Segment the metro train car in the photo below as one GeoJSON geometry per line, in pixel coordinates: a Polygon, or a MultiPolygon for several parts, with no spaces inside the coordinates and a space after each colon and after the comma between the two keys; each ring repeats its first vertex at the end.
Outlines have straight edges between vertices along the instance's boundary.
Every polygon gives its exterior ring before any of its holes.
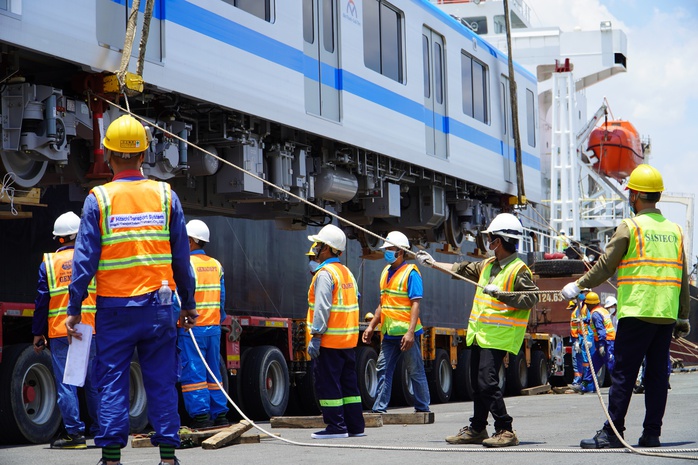
{"type": "MultiPolygon", "coordinates": [[[[399,229],[418,242],[444,242],[456,247],[487,224],[517,191],[507,57],[459,22],[425,0],[156,0],[147,43],[143,93],[128,100],[130,110],[152,122],[153,140],[144,165],[145,175],[172,183],[188,213],[275,220],[283,229],[300,229],[328,221],[325,214],[166,134],[158,126],[319,206],[329,206],[341,216],[377,232],[399,229]]],[[[109,178],[100,141],[105,127],[122,113],[95,96],[103,96],[124,106],[124,97],[108,92],[103,79],[119,68],[130,2],[123,0],[0,0],[0,174],[12,173],[14,184],[23,188],[69,183],[88,188],[109,178]]],[[[539,202],[542,196],[536,77],[515,65],[523,170],[528,201],[539,202]]],[[[137,34],[130,68],[133,72],[139,38],[137,34]]]]}

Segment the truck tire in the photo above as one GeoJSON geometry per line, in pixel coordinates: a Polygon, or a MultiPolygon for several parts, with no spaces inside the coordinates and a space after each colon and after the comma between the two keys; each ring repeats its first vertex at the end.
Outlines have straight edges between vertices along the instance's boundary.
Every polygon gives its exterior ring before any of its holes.
{"type": "Polygon", "coordinates": [[[507,379],[507,372],[506,368],[503,363],[500,367],[499,374],[499,382],[498,384],[501,391],[503,395],[506,393],[506,388],[508,380],[507,379]]]}
{"type": "Polygon", "coordinates": [[[435,358],[431,372],[428,374],[428,378],[431,401],[433,403],[447,403],[451,398],[453,391],[453,373],[449,357],[446,351],[442,349],[436,349],[435,358]]]}
{"type": "Polygon", "coordinates": [[[61,417],[57,404],[57,395],[50,354],[46,349],[37,355],[30,344],[17,344],[8,346],[3,351],[2,363],[0,367],[0,424],[0,443],[13,444],[26,442],[37,443],[48,443],[56,433],[61,423],[61,417]]]}
{"type": "Polygon", "coordinates": [[[315,380],[313,367],[313,363],[309,362],[306,369],[306,373],[297,379],[295,389],[296,398],[300,411],[300,415],[317,415],[321,413],[320,406],[316,395],[315,386],[315,380]]]}
{"type": "Polygon", "coordinates": [[[394,373],[391,394],[391,405],[400,406],[414,406],[414,391],[411,380],[408,374],[407,369],[404,365],[404,357],[402,353],[398,358],[394,373]]]}
{"type": "Polygon", "coordinates": [[[506,385],[508,394],[515,396],[520,395],[522,390],[528,388],[528,368],[526,365],[525,353],[521,350],[514,356],[509,353],[509,364],[507,368],[506,379],[506,385]]]}
{"type": "Polygon", "coordinates": [[[584,274],[587,270],[586,264],[583,260],[567,259],[559,259],[557,260],[546,260],[538,261],[533,264],[532,271],[535,274],[542,277],[557,277],[570,276],[576,274],[584,274]]]}
{"type": "Polygon", "coordinates": [[[245,364],[242,368],[242,377],[241,381],[242,395],[248,416],[255,420],[266,420],[273,416],[282,416],[285,412],[289,399],[290,385],[288,367],[283,355],[277,347],[265,345],[251,348],[245,358],[245,364]]]}
{"type": "Polygon", "coordinates": [[[148,423],[147,402],[147,397],[143,381],[143,377],[137,353],[135,350],[130,364],[129,379],[129,416],[130,434],[138,433],[144,430],[148,423]]]}
{"type": "Polygon", "coordinates": [[[548,384],[548,370],[547,361],[544,353],[540,350],[535,350],[531,352],[531,361],[528,373],[529,379],[529,386],[533,387],[548,384]]]}
{"type": "Polygon", "coordinates": [[[358,387],[361,395],[362,405],[365,410],[371,410],[375,402],[377,394],[378,379],[377,374],[377,360],[378,356],[376,352],[372,347],[366,346],[359,346],[355,348],[356,360],[356,367],[358,387]]]}
{"type": "Polygon", "coordinates": [[[459,351],[458,360],[454,378],[455,382],[455,388],[454,392],[458,400],[465,401],[472,400],[473,394],[473,389],[470,376],[470,350],[466,349],[459,351]]]}

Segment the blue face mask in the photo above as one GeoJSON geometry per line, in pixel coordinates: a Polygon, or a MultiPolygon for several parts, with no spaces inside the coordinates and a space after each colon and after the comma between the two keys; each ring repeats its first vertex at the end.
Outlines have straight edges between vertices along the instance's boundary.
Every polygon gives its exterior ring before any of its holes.
{"type": "Polygon", "coordinates": [[[391,264],[395,262],[397,260],[396,253],[395,251],[388,250],[384,250],[384,259],[387,263],[391,264]]]}
{"type": "Polygon", "coordinates": [[[311,274],[313,274],[316,272],[320,265],[317,261],[313,260],[311,260],[308,262],[308,266],[311,274]]]}

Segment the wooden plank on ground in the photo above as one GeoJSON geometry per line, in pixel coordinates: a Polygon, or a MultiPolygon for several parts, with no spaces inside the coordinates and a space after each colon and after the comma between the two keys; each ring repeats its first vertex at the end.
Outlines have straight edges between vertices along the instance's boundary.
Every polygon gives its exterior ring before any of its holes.
{"type": "Polygon", "coordinates": [[[151,438],[149,436],[141,435],[134,435],[131,439],[131,448],[135,448],[154,447],[151,442],[151,438]]]}
{"type": "Polygon", "coordinates": [[[521,395],[528,396],[532,395],[536,395],[550,392],[552,387],[548,384],[544,384],[546,385],[542,385],[521,390],[521,395]]]}
{"type": "Polygon", "coordinates": [[[242,420],[237,424],[233,425],[205,440],[201,443],[202,449],[217,449],[229,445],[234,440],[253,427],[252,424],[246,420],[242,420]]]}
{"type": "MultiPolygon", "coordinates": [[[[284,416],[280,417],[272,417],[270,420],[270,424],[272,428],[323,428],[326,426],[321,416],[284,416]]],[[[364,413],[363,415],[365,423],[365,427],[380,427],[384,424],[383,419],[381,414],[373,413],[364,413]]]]}
{"type": "Polygon", "coordinates": [[[382,414],[383,424],[434,424],[434,412],[414,412],[412,413],[386,413],[382,414]]]}

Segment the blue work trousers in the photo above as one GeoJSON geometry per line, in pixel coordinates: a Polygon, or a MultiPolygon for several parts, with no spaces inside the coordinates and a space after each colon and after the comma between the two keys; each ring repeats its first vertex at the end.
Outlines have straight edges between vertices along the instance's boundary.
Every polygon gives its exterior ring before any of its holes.
{"type": "MultiPolygon", "coordinates": [[[[85,434],[85,424],[80,417],[78,390],[77,386],[63,384],[64,373],[69,345],[66,337],[50,338],[50,350],[57,391],[57,403],[60,410],[65,428],[69,435],[85,434]]],[[[94,337],[90,335],[83,335],[83,337],[93,337],[90,347],[90,352],[84,388],[88,413],[92,421],[90,433],[95,435],[99,429],[98,417],[97,415],[99,403],[98,391],[93,381],[93,364],[96,351],[94,337]]]]}
{"type": "MultiPolygon", "coordinates": [[[[660,436],[667,398],[668,385],[667,362],[674,324],[653,324],[630,316],[619,320],[615,343],[615,366],[612,372],[612,385],[609,391],[608,411],[617,430],[622,433],[625,429],[625,418],[637,376],[644,356],[646,360],[645,393],[644,398],[645,404],[644,433],[654,436],[660,436]]],[[[604,428],[612,435],[610,426],[607,421],[604,428]]]]}
{"type": "MultiPolygon", "coordinates": [[[[572,351],[572,364],[574,373],[573,384],[580,384],[582,380],[583,376],[583,356],[581,351],[583,350],[581,346],[579,351],[575,351],[573,344],[572,351]]],[[[574,345],[574,342],[580,340],[576,337],[571,340],[574,345]]]]}
{"type": "Polygon", "coordinates": [[[471,426],[476,432],[486,429],[489,412],[493,415],[495,431],[505,430],[512,431],[512,417],[508,415],[503,398],[503,394],[499,386],[499,371],[507,351],[502,350],[482,348],[476,345],[470,345],[471,354],[470,365],[471,384],[473,388],[474,415],[470,419],[471,426]]]}
{"type": "Polygon", "coordinates": [[[377,362],[377,374],[378,378],[377,395],[372,410],[378,412],[385,412],[390,401],[394,374],[399,356],[403,355],[403,365],[406,369],[414,391],[414,407],[416,411],[429,412],[430,395],[421,352],[420,336],[416,336],[413,345],[409,350],[402,352],[400,348],[401,344],[401,338],[383,338],[380,352],[377,362]]]}
{"type": "MultiPolygon", "coordinates": [[[[591,359],[595,373],[598,377],[600,371],[603,366],[607,367],[606,376],[610,376],[610,375],[615,363],[614,350],[614,341],[607,341],[605,349],[604,356],[601,356],[599,350],[598,350],[600,343],[597,342],[591,359]]],[[[584,381],[593,387],[593,380],[590,368],[585,374],[584,381]]]]}
{"type": "Polygon", "coordinates": [[[355,353],[354,349],[336,349],[321,347],[319,356],[313,362],[316,395],[320,403],[324,421],[327,426],[326,430],[331,433],[340,433],[359,434],[364,432],[365,425],[363,416],[361,398],[357,380],[356,370],[355,353]]]}
{"type": "MultiPolygon", "coordinates": [[[[226,397],[207,370],[192,341],[190,333],[180,328],[178,340],[181,362],[181,387],[186,410],[190,417],[202,414],[208,414],[214,419],[220,414],[224,414],[228,412],[226,397]]],[[[220,373],[220,331],[210,335],[197,334],[193,328],[197,344],[208,365],[215,374],[220,373]]]]}
{"type": "Polygon", "coordinates": [[[147,397],[147,408],[149,421],[155,431],[150,441],[155,445],[165,444],[177,447],[180,443],[179,437],[180,419],[178,413],[178,396],[176,387],[178,366],[176,339],[177,335],[176,324],[178,316],[170,305],[156,306],[98,308],[96,314],[96,337],[97,349],[95,363],[95,379],[101,394],[99,414],[100,432],[95,438],[95,445],[102,448],[110,445],[127,446],[129,433],[129,399],[130,365],[136,348],[147,397]]]}

